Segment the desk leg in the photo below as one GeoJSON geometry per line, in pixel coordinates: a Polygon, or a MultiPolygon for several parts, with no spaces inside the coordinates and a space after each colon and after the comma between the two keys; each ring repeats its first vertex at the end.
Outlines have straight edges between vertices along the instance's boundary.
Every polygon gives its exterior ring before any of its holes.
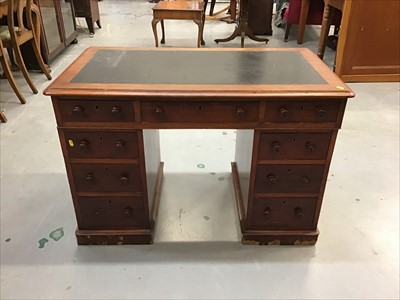
{"type": "Polygon", "coordinates": [[[305,30],[306,23],[307,21],[310,3],[310,0],[302,0],[301,5],[300,17],[299,24],[297,42],[297,44],[302,44],[305,30]]]}
{"type": "Polygon", "coordinates": [[[327,43],[327,39],[329,32],[329,30],[333,20],[333,9],[330,5],[326,4],[325,3],[324,13],[319,41],[317,54],[320,59],[324,59],[323,58],[327,43]]]}
{"type": "Polygon", "coordinates": [[[153,19],[152,22],[152,26],[153,32],[155,39],[155,47],[158,47],[158,43],[157,28],[156,29],[157,23],[161,20],[155,19],[153,19]]]}

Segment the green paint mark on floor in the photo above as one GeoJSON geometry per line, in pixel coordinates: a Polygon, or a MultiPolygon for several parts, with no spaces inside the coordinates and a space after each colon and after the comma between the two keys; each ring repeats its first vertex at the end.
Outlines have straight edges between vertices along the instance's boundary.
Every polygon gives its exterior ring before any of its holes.
{"type": "Polygon", "coordinates": [[[198,166],[196,167],[203,169],[205,168],[205,165],[201,163],[200,163],[196,165],[198,166]]]}
{"type": "Polygon", "coordinates": [[[222,132],[223,135],[227,135],[229,133],[225,132],[222,132]]]}
{"type": "Polygon", "coordinates": [[[47,238],[43,238],[38,241],[39,243],[39,248],[41,248],[39,249],[44,248],[46,242],[47,243],[49,240],[47,238]]]}
{"type": "Polygon", "coordinates": [[[61,239],[64,235],[63,227],[61,227],[53,231],[49,234],[50,238],[51,238],[55,241],[57,241],[61,239]]]}
{"type": "Polygon", "coordinates": [[[216,175],[216,173],[215,172],[211,172],[208,174],[212,175],[216,175]]]}
{"type": "Polygon", "coordinates": [[[222,177],[222,176],[217,179],[220,181],[226,180],[225,179],[225,177],[222,177]]]}

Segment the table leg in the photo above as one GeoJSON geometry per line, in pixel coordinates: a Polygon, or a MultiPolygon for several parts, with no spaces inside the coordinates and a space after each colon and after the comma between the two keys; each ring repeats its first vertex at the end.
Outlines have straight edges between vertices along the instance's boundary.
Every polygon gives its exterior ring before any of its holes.
{"type": "Polygon", "coordinates": [[[155,47],[158,47],[158,43],[157,28],[156,29],[157,23],[161,20],[155,19],[153,19],[152,22],[152,26],[153,32],[155,39],[155,47]]]}
{"type": "Polygon", "coordinates": [[[162,38],[160,42],[161,44],[165,44],[165,30],[164,25],[164,21],[162,18],[161,22],[162,36],[162,38]]]}
{"type": "Polygon", "coordinates": [[[194,20],[194,21],[198,26],[198,38],[197,47],[200,48],[200,45],[205,45],[205,42],[203,38],[204,24],[203,20],[194,20]]]}
{"type": "Polygon", "coordinates": [[[327,39],[329,32],[329,30],[333,20],[333,9],[330,5],[326,4],[325,3],[324,13],[322,23],[321,31],[319,41],[317,54],[320,59],[324,59],[323,58],[327,43],[327,39]]]}
{"type": "Polygon", "coordinates": [[[298,34],[297,40],[297,44],[302,44],[305,30],[306,23],[307,21],[310,3],[310,0],[302,0],[301,3],[301,7],[299,23],[298,34]]]}

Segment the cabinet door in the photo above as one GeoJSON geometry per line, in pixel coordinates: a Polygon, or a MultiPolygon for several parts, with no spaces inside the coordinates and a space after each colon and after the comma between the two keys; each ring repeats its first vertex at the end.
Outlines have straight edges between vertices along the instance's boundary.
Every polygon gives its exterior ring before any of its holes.
{"type": "Polygon", "coordinates": [[[58,16],[56,4],[54,0],[37,0],[40,9],[43,22],[43,35],[45,36],[44,43],[47,48],[45,52],[46,52],[47,56],[45,60],[46,62],[51,59],[52,59],[56,52],[58,53],[65,47],[63,34],[58,21],[58,16]]]}
{"type": "Polygon", "coordinates": [[[61,0],[60,3],[61,15],[61,19],[63,26],[64,30],[64,34],[65,44],[66,45],[70,44],[77,36],[75,18],[74,14],[72,1],[68,0],[61,0]]]}

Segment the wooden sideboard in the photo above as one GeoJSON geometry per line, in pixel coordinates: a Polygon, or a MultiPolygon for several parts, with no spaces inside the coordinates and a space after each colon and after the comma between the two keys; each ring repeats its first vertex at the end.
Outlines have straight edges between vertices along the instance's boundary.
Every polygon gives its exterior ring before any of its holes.
{"type": "Polygon", "coordinates": [[[76,232],[78,244],[131,244],[152,243],[163,176],[163,164],[160,159],[159,129],[207,129],[230,128],[237,129],[235,160],[232,164],[232,174],[240,223],[244,244],[315,244],[319,233],[317,226],[330,164],[337,134],[341,125],[347,99],[355,95],[317,56],[307,49],[174,49],[106,48],[89,48],[43,92],[52,98],[63,153],[78,225],[76,232]]]}

